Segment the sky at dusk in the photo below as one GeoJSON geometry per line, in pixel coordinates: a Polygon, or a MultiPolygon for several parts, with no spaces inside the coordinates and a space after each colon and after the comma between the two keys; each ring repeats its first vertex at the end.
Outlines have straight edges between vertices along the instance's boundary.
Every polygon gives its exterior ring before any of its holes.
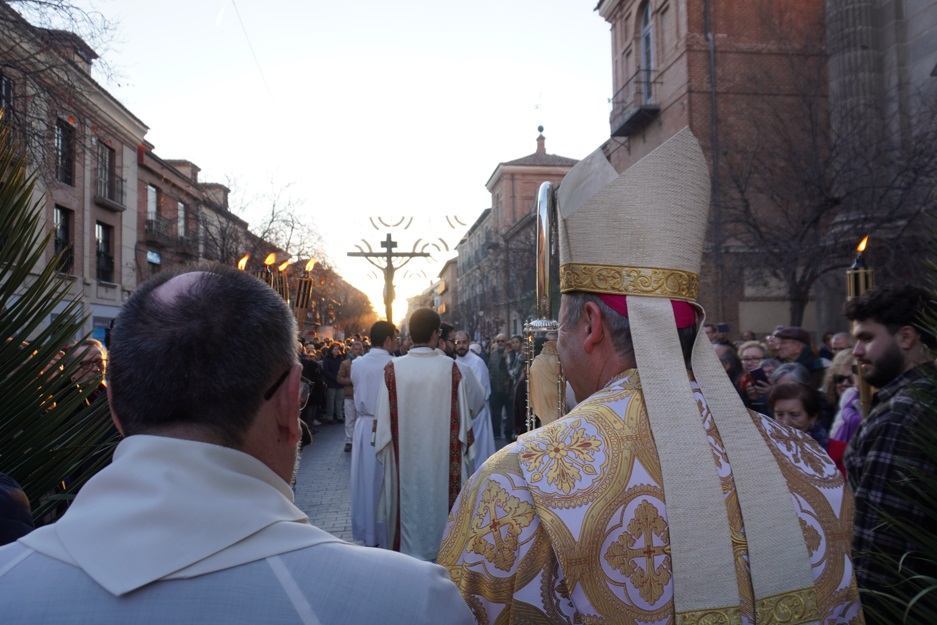
{"type": "MultiPolygon", "coordinates": [[[[415,260],[398,274],[395,319],[401,319],[408,297],[424,290],[455,251],[455,244],[492,200],[484,185],[498,164],[535,152],[538,125],[544,125],[547,152],[578,159],[588,154],[608,138],[608,100],[611,95],[610,42],[608,24],[594,11],[596,0],[476,0],[469,2],[359,0],[355,2],[311,0],[161,0],[157,2],[104,0],[95,6],[118,24],[115,41],[104,55],[118,76],[104,85],[151,129],[147,136],[161,158],[190,160],[202,169],[201,181],[234,182],[233,209],[248,199],[285,189],[285,196],[299,203],[324,237],[327,260],[351,283],[369,295],[382,316],[382,281],[365,260],[345,257],[365,240],[377,249],[389,231],[406,251],[417,241],[444,240],[433,252],[433,261],[415,260]],[[377,220],[393,224],[405,217],[411,228],[387,230],[377,220]]],[[[256,202],[240,215],[250,222],[261,206],[256,202]]]]}

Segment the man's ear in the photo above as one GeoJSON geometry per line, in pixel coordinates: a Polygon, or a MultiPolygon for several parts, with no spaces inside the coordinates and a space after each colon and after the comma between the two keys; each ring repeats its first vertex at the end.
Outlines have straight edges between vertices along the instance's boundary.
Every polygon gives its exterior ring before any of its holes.
{"type": "Polygon", "coordinates": [[[909,351],[915,347],[920,341],[920,335],[917,329],[909,325],[899,327],[894,336],[899,348],[903,351],[909,351]]]}
{"type": "Polygon", "coordinates": [[[290,446],[295,445],[301,438],[299,391],[302,374],[302,365],[296,364],[291,367],[289,375],[277,392],[277,419],[278,439],[285,439],[290,446]]]}
{"type": "Polygon", "coordinates": [[[114,410],[114,404],[112,396],[112,389],[110,385],[106,386],[106,390],[109,408],[111,419],[116,428],[122,437],[125,437],[124,432],[122,424],[120,422],[119,418],[114,410]]]}
{"type": "Polygon", "coordinates": [[[605,333],[604,320],[598,307],[594,302],[585,302],[581,319],[584,324],[583,330],[584,334],[583,341],[583,348],[586,353],[590,353],[603,342],[605,333]]]}

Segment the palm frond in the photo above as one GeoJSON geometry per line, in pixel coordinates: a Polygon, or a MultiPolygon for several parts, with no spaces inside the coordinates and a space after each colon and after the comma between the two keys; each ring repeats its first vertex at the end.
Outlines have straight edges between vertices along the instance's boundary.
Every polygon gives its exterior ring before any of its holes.
{"type": "Polygon", "coordinates": [[[71,381],[78,369],[78,359],[67,359],[59,366],[48,366],[64,346],[81,337],[86,318],[81,299],[70,290],[72,278],[58,272],[58,258],[45,262],[52,236],[43,219],[42,201],[35,198],[35,176],[29,173],[24,151],[15,144],[7,126],[0,124],[0,312],[0,329],[4,340],[0,346],[0,395],[4,403],[0,416],[0,472],[9,474],[23,486],[34,508],[34,518],[41,519],[62,499],[71,497],[108,453],[110,422],[105,400],[86,405],[91,388],[80,388],[71,381]]]}

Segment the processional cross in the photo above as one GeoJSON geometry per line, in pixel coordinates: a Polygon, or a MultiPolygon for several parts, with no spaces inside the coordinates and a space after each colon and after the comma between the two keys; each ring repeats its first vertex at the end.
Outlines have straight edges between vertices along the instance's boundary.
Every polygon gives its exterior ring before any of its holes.
{"type": "Polygon", "coordinates": [[[388,233],[385,240],[380,243],[381,247],[385,248],[385,252],[348,252],[347,255],[351,257],[364,257],[373,265],[383,271],[385,284],[384,293],[385,314],[388,322],[393,323],[392,314],[392,304],[395,298],[393,282],[395,271],[401,268],[414,258],[419,257],[428,257],[430,253],[420,252],[394,252],[393,249],[397,247],[397,242],[393,241],[390,233],[388,233]],[[395,266],[392,261],[396,258],[404,259],[401,263],[395,266]],[[374,259],[383,258],[385,262],[383,266],[374,259]]]}

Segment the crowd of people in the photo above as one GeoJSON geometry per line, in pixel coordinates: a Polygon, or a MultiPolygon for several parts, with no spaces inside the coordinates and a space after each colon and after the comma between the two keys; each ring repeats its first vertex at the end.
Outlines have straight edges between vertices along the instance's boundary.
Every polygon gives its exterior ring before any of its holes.
{"type": "Polygon", "coordinates": [[[318,338],[298,347],[296,322],[284,300],[254,276],[225,267],[161,274],[141,286],[123,307],[112,329],[106,387],[113,421],[122,438],[110,463],[88,482],[62,517],[0,548],[0,610],[8,623],[438,623],[701,622],[882,623],[874,590],[894,587],[901,574],[874,554],[891,553],[919,574],[932,575],[933,556],[882,522],[882,513],[925,525],[929,512],[914,497],[912,475],[937,473],[934,458],[922,451],[914,431],[934,415],[923,394],[937,398],[936,337],[919,323],[935,314],[934,296],[918,287],[890,286],[874,289],[846,303],[850,334],[831,336],[817,352],[804,328],[780,327],[762,341],[746,335],[737,346],[727,340],[725,325],[709,325],[696,298],[710,194],[708,166],[696,138],[686,128],[619,176],[599,150],[570,171],[559,225],[561,286],[558,333],[543,337],[542,355],[557,356],[568,381],[570,413],[529,431],[516,417],[519,390],[526,387],[523,338],[498,334],[485,346],[424,307],[411,314],[406,338],[385,320],[343,343],[318,338]],[[345,450],[351,453],[352,545],[317,529],[292,502],[304,434],[331,423],[345,426],[345,450]],[[854,386],[860,378],[876,389],[868,415],[854,386]]]}

